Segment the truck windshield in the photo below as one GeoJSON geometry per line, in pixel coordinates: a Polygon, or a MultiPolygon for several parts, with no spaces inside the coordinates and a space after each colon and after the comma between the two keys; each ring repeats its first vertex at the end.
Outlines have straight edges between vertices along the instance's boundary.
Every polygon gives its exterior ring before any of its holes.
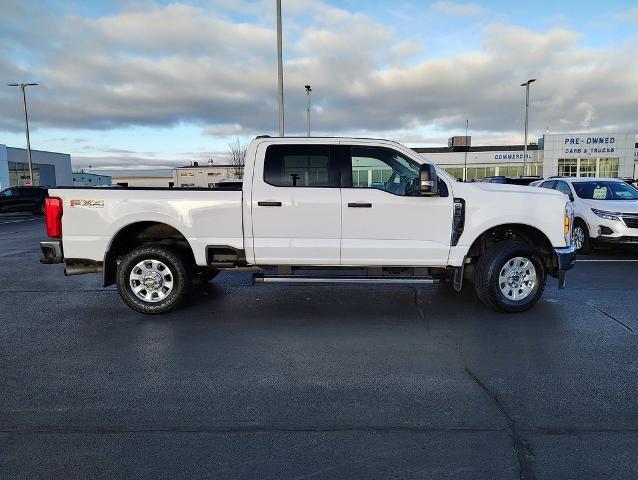
{"type": "Polygon", "coordinates": [[[574,189],[578,197],[587,200],[638,200],[638,190],[631,186],[621,181],[586,181],[584,182],[573,182],[574,189]]]}

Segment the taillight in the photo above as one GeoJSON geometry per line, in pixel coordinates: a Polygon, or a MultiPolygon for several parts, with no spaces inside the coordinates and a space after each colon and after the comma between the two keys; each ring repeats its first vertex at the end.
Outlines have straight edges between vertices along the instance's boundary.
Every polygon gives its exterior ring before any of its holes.
{"type": "Polygon", "coordinates": [[[62,238],[62,225],[63,203],[61,198],[57,197],[45,197],[45,222],[47,234],[50,238],[62,238]]]}

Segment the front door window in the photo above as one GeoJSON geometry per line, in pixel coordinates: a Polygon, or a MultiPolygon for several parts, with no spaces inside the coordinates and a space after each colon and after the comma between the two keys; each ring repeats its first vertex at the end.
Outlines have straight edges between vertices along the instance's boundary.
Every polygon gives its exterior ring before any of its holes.
{"type": "Polygon", "coordinates": [[[352,186],[356,188],[372,188],[377,189],[400,196],[414,195],[418,193],[418,183],[420,164],[390,149],[379,147],[364,147],[352,146],[351,150],[352,166],[352,186]]]}

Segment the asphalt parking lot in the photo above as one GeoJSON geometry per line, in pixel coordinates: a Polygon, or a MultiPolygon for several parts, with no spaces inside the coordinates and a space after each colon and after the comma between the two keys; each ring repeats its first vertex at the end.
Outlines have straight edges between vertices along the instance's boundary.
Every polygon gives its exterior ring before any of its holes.
{"type": "Polygon", "coordinates": [[[530,312],[514,315],[495,313],[482,306],[469,288],[460,295],[448,288],[332,286],[251,286],[247,273],[224,273],[193,297],[191,304],[164,316],[144,316],[127,309],[113,288],[102,289],[97,274],[64,278],[61,266],[40,265],[38,241],[44,239],[43,221],[27,216],[0,215],[0,477],[8,479],[47,478],[313,478],[445,478],[527,479],[638,478],[638,254],[630,252],[599,252],[580,261],[568,277],[568,289],[558,291],[552,279],[540,304],[530,312]]]}

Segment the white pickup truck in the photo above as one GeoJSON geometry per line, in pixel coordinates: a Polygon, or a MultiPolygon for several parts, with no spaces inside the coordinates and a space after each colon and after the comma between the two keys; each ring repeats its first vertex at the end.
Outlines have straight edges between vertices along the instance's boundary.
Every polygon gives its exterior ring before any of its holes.
{"type": "Polygon", "coordinates": [[[51,188],[46,203],[45,224],[51,241],[41,242],[42,263],[65,263],[65,274],[102,273],[104,287],[115,283],[122,298],[131,308],[144,313],[167,312],[185,298],[193,281],[209,281],[222,269],[254,268],[256,282],[320,283],[437,283],[448,280],[460,291],[465,279],[473,283],[480,300],[490,306],[509,312],[527,311],[542,295],[548,274],[557,278],[562,289],[565,273],[576,262],[572,237],[573,210],[567,198],[561,192],[519,186],[484,183],[460,183],[410,149],[391,141],[353,138],[261,137],[254,139],[248,148],[243,183],[221,189],[181,188],[51,188]]]}

